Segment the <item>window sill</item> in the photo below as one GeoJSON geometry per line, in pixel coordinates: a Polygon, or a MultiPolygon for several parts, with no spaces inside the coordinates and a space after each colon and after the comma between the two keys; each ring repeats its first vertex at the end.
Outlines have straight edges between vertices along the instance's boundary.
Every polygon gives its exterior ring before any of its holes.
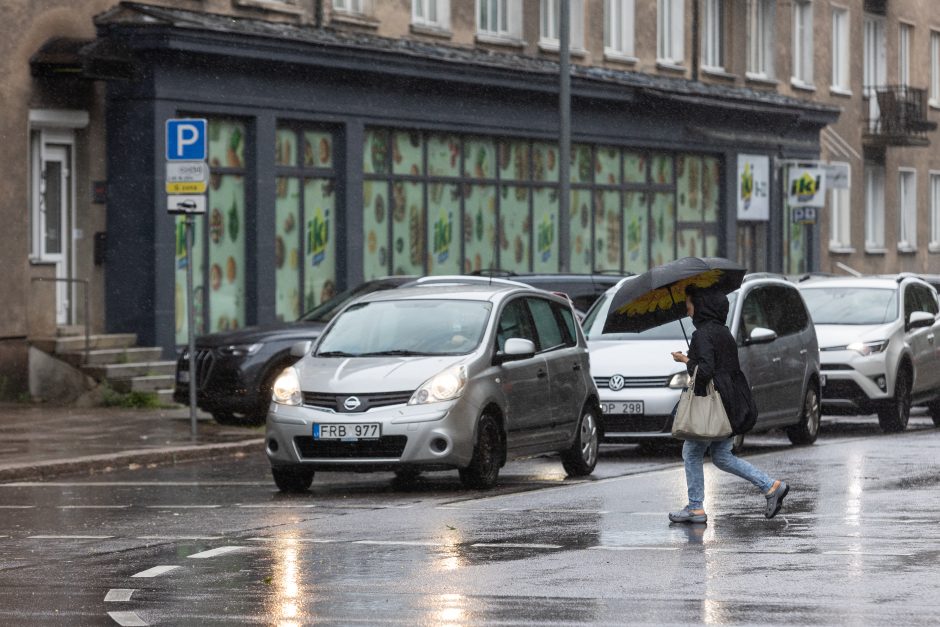
{"type": "Polygon", "coordinates": [[[685,73],[686,67],[670,59],[658,59],[656,63],[657,69],[661,70],[665,70],[671,72],[681,73],[685,73]]]}
{"type": "Polygon", "coordinates": [[[803,91],[810,92],[816,92],[816,87],[797,78],[793,77],[790,82],[791,86],[796,89],[803,91]]]}
{"type": "Polygon", "coordinates": [[[499,46],[522,49],[525,45],[525,41],[517,37],[506,35],[501,35],[489,33],[477,33],[475,36],[475,41],[482,44],[499,46]]]}
{"type": "Polygon", "coordinates": [[[900,254],[917,254],[917,246],[904,245],[900,244],[897,247],[897,252],[900,254]]]}
{"type": "Polygon", "coordinates": [[[604,60],[632,65],[638,63],[638,58],[636,57],[612,50],[605,50],[604,55],[604,60]]]}
{"type": "Polygon", "coordinates": [[[933,109],[940,109],[940,102],[939,102],[935,100],[929,100],[928,103],[929,107],[933,109]]]}
{"type": "Polygon", "coordinates": [[[745,78],[747,82],[769,87],[775,87],[779,85],[779,81],[764,74],[746,73],[745,78]]]}
{"type": "Polygon", "coordinates": [[[737,79],[737,75],[727,72],[723,67],[701,66],[702,73],[712,77],[733,81],[737,79]]]}
{"type": "Polygon", "coordinates": [[[30,257],[29,261],[31,265],[36,266],[53,266],[57,263],[56,261],[46,260],[39,257],[30,257]]]}
{"type": "Polygon", "coordinates": [[[376,29],[380,26],[380,21],[374,18],[358,13],[354,13],[337,10],[333,11],[331,21],[333,22],[376,29]]]}
{"type": "Polygon", "coordinates": [[[866,246],[865,251],[866,254],[875,255],[884,255],[888,253],[887,249],[882,247],[872,247],[866,246]]]}
{"type": "Polygon", "coordinates": [[[854,247],[846,246],[839,244],[830,244],[829,248],[829,252],[833,254],[841,254],[848,255],[853,254],[857,251],[854,247]]]}
{"type": "Polygon", "coordinates": [[[443,27],[426,24],[418,24],[412,23],[410,26],[410,31],[412,34],[428,36],[443,39],[451,39],[453,35],[452,31],[443,27]]]}
{"type": "Polygon", "coordinates": [[[928,245],[928,253],[940,253],[940,242],[933,242],[928,245]]]}
{"type": "MultiPolygon", "coordinates": [[[[557,40],[540,40],[538,43],[538,47],[541,52],[558,54],[560,51],[560,46],[557,40]]],[[[571,56],[580,58],[587,56],[587,50],[583,49],[584,48],[571,47],[568,52],[571,56]]]]}
{"type": "Polygon", "coordinates": [[[836,86],[830,86],[830,95],[849,98],[853,97],[853,91],[836,86]]]}
{"type": "Polygon", "coordinates": [[[255,9],[273,13],[278,13],[297,16],[303,16],[306,12],[304,8],[275,0],[233,0],[233,3],[236,7],[243,8],[255,9]]]}

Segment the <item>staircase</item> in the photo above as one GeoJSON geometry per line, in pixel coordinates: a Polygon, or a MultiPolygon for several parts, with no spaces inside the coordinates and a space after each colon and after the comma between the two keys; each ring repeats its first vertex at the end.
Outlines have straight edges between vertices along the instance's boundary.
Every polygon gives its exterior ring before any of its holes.
{"type": "Polygon", "coordinates": [[[161,405],[174,405],[173,396],[175,361],[161,361],[162,350],[158,347],[138,347],[136,334],[106,334],[89,336],[86,359],[86,340],[83,327],[59,327],[57,337],[32,339],[31,343],[36,348],[50,354],[80,370],[97,381],[106,383],[114,390],[121,393],[137,392],[154,394],[161,405]]]}

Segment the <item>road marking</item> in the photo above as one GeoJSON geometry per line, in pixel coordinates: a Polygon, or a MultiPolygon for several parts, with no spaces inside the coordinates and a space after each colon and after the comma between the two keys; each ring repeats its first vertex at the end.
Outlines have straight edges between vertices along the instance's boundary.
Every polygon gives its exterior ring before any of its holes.
{"type": "Polygon", "coordinates": [[[631,551],[649,550],[656,551],[676,551],[680,549],[676,547],[638,546],[610,545],[598,545],[600,546],[587,547],[591,550],[631,551]]]}
{"type": "Polygon", "coordinates": [[[313,508],[318,507],[318,504],[273,504],[267,503],[265,504],[239,504],[238,507],[243,508],[252,508],[250,509],[261,508],[267,509],[276,508],[313,508]]]}
{"type": "Polygon", "coordinates": [[[0,509],[31,509],[37,506],[31,505],[0,505],[0,509]]]}
{"type": "Polygon", "coordinates": [[[156,566],[138,573],[131,576],[133,578],[149,578],[156,577],[179,568],[179,565],[162,565],[160,566],[156,566]]]}
{"type": "Polygon", "coordinates": [[[824,555],[839,555],[869,557],[913,557],[913,553],[874,552],[868,551],[867,552],[846,550],[845,550],[830,550],[821,552],[824,555]]]}
{"type": "Polygon", "coordinates": [[[562,548],[561,545],[529,543],[476,543],[469,546],[477,548],[520,548],[543,549],[558,549],[562,548]]]}
{"type": "Polygon", "coordinates": [[[139,487],[156,486],[187,487],[216,486],[271,486],[271,482],[261,481],[211,481],[207,482],[191,481],[125,481],[105,482],[101,481],[95,482],[48,482],[25,481],[0,484],[0,488],[5,487],[82,487],[86,486],[99,487],[139,487]]]}
{"type": "Polygon", "coordinates": [[[361,540],[357,541],[352,541],[353,544],[371,545],[392,546],[447,546],[439,542],[415,541],[393,541],[371,540],[361,540]]]}
{"type": "Polygon", "coordinates": [[[65,505],[57,507],[60,509],[125,509],[130,507],[130,505],[65,505]]]}
{"type": "Polygon", "coordinates": [[[123,627],[145,627],[149,624],[142,619],[135,612],[129,611],[114,611],[107,614],[119,625],[123,627]]]}
{"type": "Polygon", "coordinates": [[[288,543],[292,542],[309,543],[333,543],[340,542],[339,540],[327,539],[302,538],[282,537],[252,537],[247,539],[248,541],[269,542],[279,542],[288,543]]]}
{"type": "Polygon", "coordinates": [[[197,540],[202,541],[219,540],[224,539],[224,536],[139,536],[135,539],[144,540],[175,541],[193,541],[197,540]]]}
{"type": "Polygon", "coordinates": [[[197,559],[204,559],[248,549],[248,547],[240,546],[225,546],[189,555],[188,558],[197,559]]]}
{"type": "Polygon", "coordinates": [[[105,602],[125,602],[130,600],[136,589],[110,589],[104,599],[105,602]]]}
{"type": "Polygon", "coordinates": [[[110,535],[33,535],[26,538],[31,539],[90,539],[97,540],[110,539],[114,537],[110,535]]]}
{"type": "Polygon", "coordinates": [[[147,505],[146,507],[150,509],[210,509],[219,508],[222,506],[217,504],[211,505],[206,505],[193,504],[189,505],[147,505]]]}

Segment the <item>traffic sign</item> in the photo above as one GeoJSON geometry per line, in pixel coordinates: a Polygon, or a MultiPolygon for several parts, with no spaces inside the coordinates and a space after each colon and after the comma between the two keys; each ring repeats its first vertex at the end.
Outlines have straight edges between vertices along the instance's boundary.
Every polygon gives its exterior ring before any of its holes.
{"type": "Polygon", "coordinates": [[[207,157],[207,119],[167,119],[166,124],[166,161],[205,161],[207,157]]]}
{"type": "Polygon", "coordinates": [[[171,214],[206,214],[206,199],[205,195],[169,195],[167,198],[167,211],[171,214]]]}

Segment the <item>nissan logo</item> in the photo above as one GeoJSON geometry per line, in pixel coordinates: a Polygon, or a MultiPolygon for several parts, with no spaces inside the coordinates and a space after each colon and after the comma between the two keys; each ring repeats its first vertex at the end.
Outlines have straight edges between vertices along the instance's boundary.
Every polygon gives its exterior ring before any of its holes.
{"type": "Polygon", "coordinates": [[[615,391],[619,391],[624,387],[625,381],[623,375],[613,375],[609,380],[608,386],[610,390],[615,391]]]}
{"type": "Polygon", "coordinates": [[[355,396],[351,396],[346,398],[343,404],[344,408],[349,411],[353,411],[357,409],[361,406],[361,402],[359,398],[355,396]]]}

